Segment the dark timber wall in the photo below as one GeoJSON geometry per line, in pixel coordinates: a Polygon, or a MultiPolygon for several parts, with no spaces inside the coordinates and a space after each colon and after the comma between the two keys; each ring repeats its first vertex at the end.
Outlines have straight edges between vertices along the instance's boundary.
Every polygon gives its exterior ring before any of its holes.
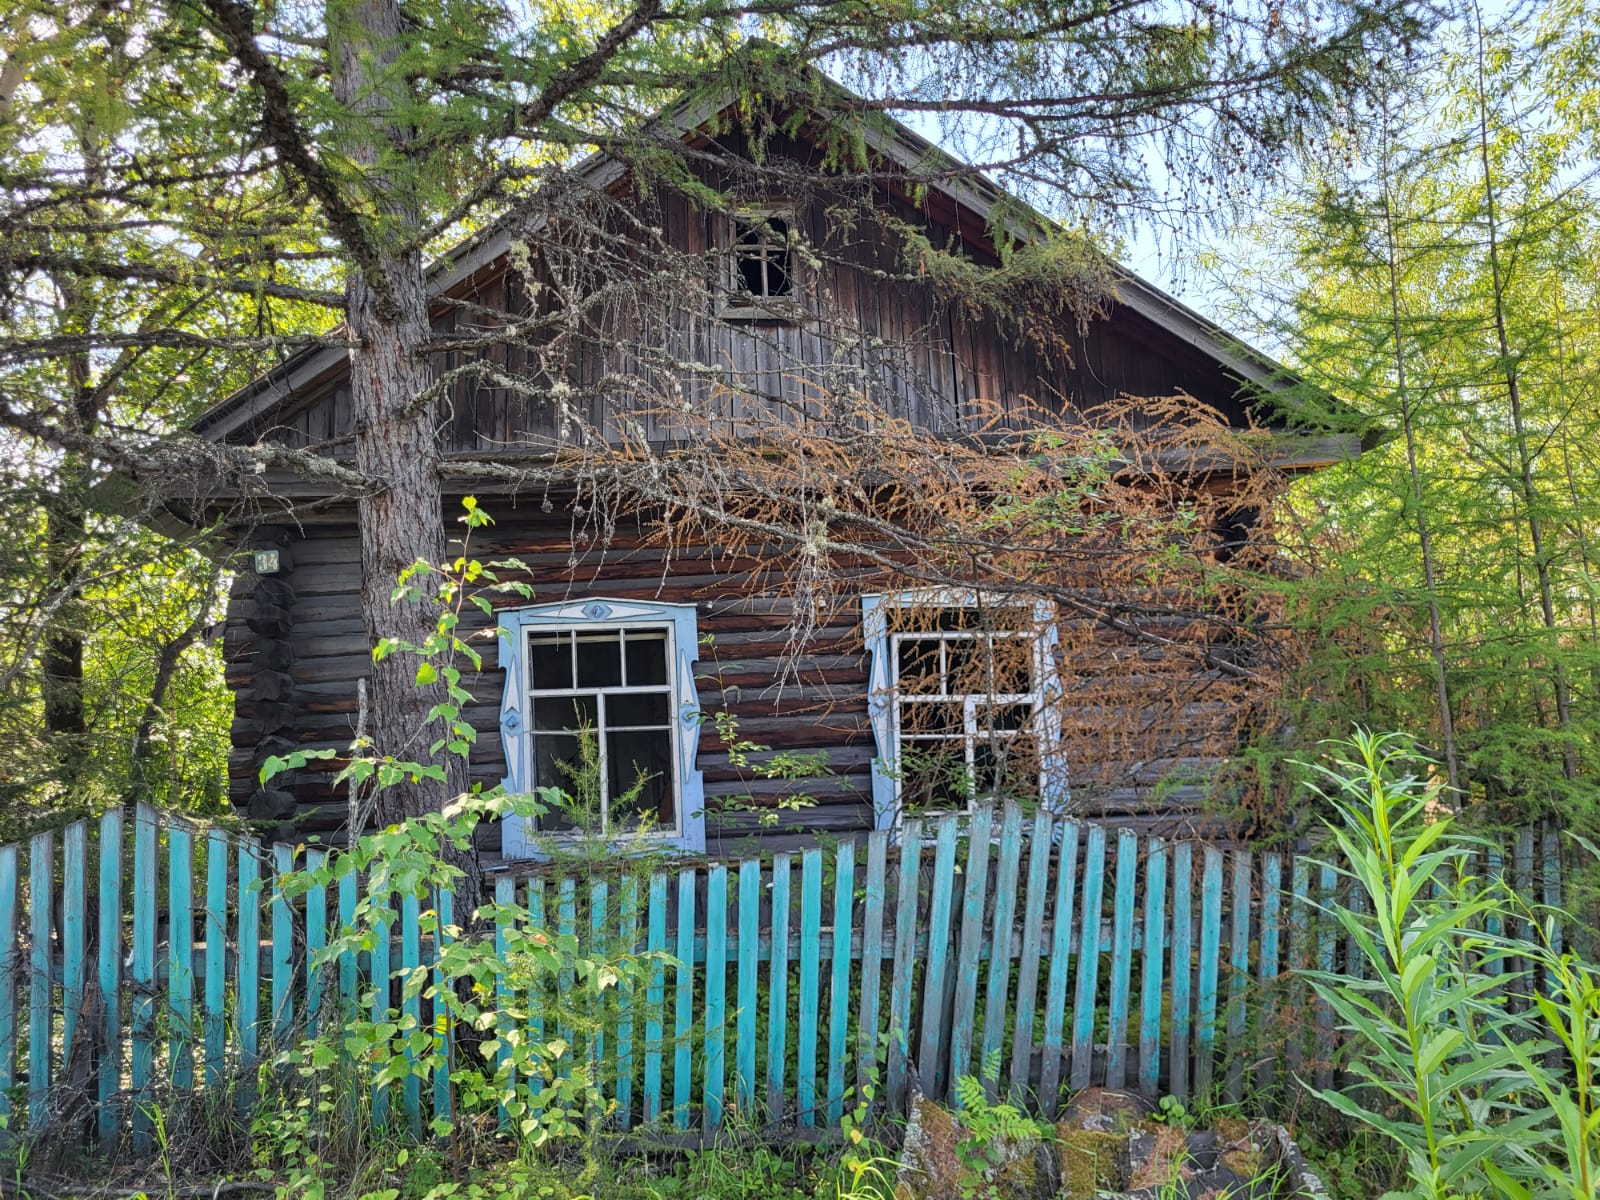
{"type": "MultiPolygon", "coordinates": [[[[520,556],[531,568],[536,603],[595,596],[696,603],[702,643],[697,682],[701,707],[708,714],[698,753],[706,784],[708,850],[734,853],[756,838],[769,848],[814,841],[816,835],[864,831],[871,826],[871,763],[876,750],[867,718],[867,664],[862,645],[859,603],[849,599],[828,619],[781,691],[775,683],[789,634],[791,602],[749,583],[761,557],[734,557],[706,547],[674,551],[669,561],[636,524],[623,522],[605,547],[588,538],[565,505],[500,497],[486,502],[497,523],[473,535],[475,557],[520,556]],[[773,750],[826,750],[829,776],[793,784],[760,779],[733,767],[709,717],[722,709],[737,717],[739,736],[773,750]],[[779,797],[800,793],[816,803],[763,820],[779,797]]],[[[369,654],[359,606],[359,558],[353,512],[326,514],[288,537],[274,529],[274,545],[283,545],[286,571],[267,580],[243,576],[232,600],[225,636],[228,681],[236,696],[231,772],[233,801],[253,817],[293,824],[296,834],[334,831],[344,822],[348,797],[330,786],[336,766],[317,764],[262,790],[256,778],[264,756],[294,746],[345,749],[356,731],[357,681],[368,672],[369,654]]],[[[1107,708],[1096,677],[1104,661],[1094,654],[1063,666],[1080,724],[1069,764],[1078,812],[1118,816],[1132,826],[1169,832],[1195,828],[1194,791],[1151,788],[1171,771],[1206,767],[1196,748],[1214,745],[1213,729],[1225,728],[1243,699],[1223,681],[1179,711],[1155,702],[1149,710],[1174,725],[1162,738],[1134,738],[1142,756],[1132,759],[1120,734],[1138,720],[1138,697],[1128,698],[1125,675],[1116,675],[1117,709],[1107,708]]],[[[473,778],[490,786],[506,774],[498,723],[502,689],[496,642],[481,636],[490,623],[469,606],[464,622],[484,655],[485,670],[465,680],[476,701],[466,714],[481,735],[472,759],[473,778]]],[[[484,849],[498,851],[498,833],[485,830],[484,849]]],[[[858,589],[873,591],[873,578],[863,574],[858,589]]],[[[1172,680],[1154,676],[1152,687],[1168,688],[1172,680]]]]}

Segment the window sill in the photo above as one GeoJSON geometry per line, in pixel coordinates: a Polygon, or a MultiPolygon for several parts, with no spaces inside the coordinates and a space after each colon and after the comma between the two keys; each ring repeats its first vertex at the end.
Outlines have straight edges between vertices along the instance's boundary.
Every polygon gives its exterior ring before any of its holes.
{"type": "Polygon", "coordinates": [[[750,301],[726,301],[717,307],[716,315],[720,320],[748,323],[757,323],[797,325],[803,322],[806,316],[804,308],[797,302],[790,300],[750,301]]]}

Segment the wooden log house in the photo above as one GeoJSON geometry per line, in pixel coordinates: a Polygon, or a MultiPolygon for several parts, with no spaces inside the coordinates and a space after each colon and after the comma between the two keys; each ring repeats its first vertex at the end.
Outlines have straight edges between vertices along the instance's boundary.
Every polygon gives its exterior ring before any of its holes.
{"type": "MultiPolygon", "coordinates": [[[[567,342],[559,371],[515,339],[488,349],[495,372],[458,374],[439,406],[445,462],[562,453],[578,435],[666,444],[678,435],[661,395],[695,406],[701,425],[731,436],[779,403],[804,411],[819,377],[846,362],[880,409],[917,427],[960,435],[1025,423],[1028,409],[1085,414],[1112,398],[1191,396],[1241,426],[1253,417],[1284,433],[1279,465],[1308,471],[1361,451],[1356,435],[1324,430],[1292,432],[1268,400],[1284,386],[1281,368],[1130,272],[1115,271],[1105,309],[1086,322],[1059,313],[1059,348],[1045,348],[900,271],[909,236],[960,247],[974,264],[996,264],[1000,206],[1015,205],[995,187],[968,178],[910,194],[876,182],[871,203],[894,221],[843,221],[824,188],[776,196],[769,187],[747,208],[710,212],[681,191],[655,185],[628,196],[646,242],[707,269],[706,288],[653,314],[607,307],[567,342]],[[602,380],[628,375],[654,380],[650,402],[602,380]],[[715,364],[721,381],[694,369],[666,379],[666,363],[715,364]],[[505,378],[544,379],[544,391],[501,386],[505,378]],[[562,394],[582,396],[578,415],[563,409],[562,394]],[[647,364],[629,347],[649,344],[658,354],[647,364]]],[[[728,853],[892,826],[906,806],[897,655],[880,617],[892,601],[863,574],[859,593],[828,616],[778,689],[793,603],[779,581],[764,585],[761,555],[710,544],[667,550],[647,535],[651,512],[609,518],[604,530],[566,494],[459,482],[441,520],[459,515],[459,497],[474,491],[496,521],[474,544],[477,556],[519,555],[531,568],[534,597],[499,612],[504,634],[475,678],[473,779],[521,788],[548,783],[575,751],[574,720],[590,723],[607,756],[612,800],[642,771],[648,779],[633,805],[654,814],[662,839],[689,852],[728,853]],[[739,737],[776,753],[817,754],[826,771],[811,779],[764,778],[729,749],[710,713],[734,714],[739,737]]],[[[228,611],[225,639],[228,680],[236,695],[230,791],[241,813],[304,833],[332,834],[346,820],[347,798],[331,789],[332,771],[306,769],[262,787],[261,762],[294,747],[347,747],[355,730],[358,684],[371,660],[359,603],[361,561],[354,504],[321,496],[316,485],[268,474],[248,544],[228,611]],[[294,502],[293,520],[270,518],[272,499],[294,502]]],[[[1214,718],[1201,701],[1171,731],[1168,750],[1139,760],[1042,757],[1039,796],[1069,810],[1148,828],[1194,827],[1197,788],[1169,786],[1175,771],[1200,772],[1216,753],[1194,730],[1214,718]]],[[[340,456],[349,452],[351,408],[342,351],[308,351],[211,408],[197,424],[204,437],[235,442],[279,441],[340,456]]],[[[433,271],[437,331],[482,331],[491,312],[513,321],[553,303],[536,229],[509,218],[448,255],[433,271]]],[[[1066,712],[1094,664],[1058,664],[1041,653],[1026,688],[1032,722],[1050,693],[1066,712]]],[[[711,121],[719,106],[700,104],[666,116],[695,144],[739,147],[738,125],[711,121]]],[[[576,186],[616,198],[635,186],[622,163],[600,155],[572,171],[576,186]]],[[[909,129],[891,128],[870,147],[882,162],[925,163],[933,148],[909,129]]],[[[486,832],[485,852],[516,858],[536,853],[536,831],[510,822],[486,832]]],[[[820,153],[803,133],[767,144],[768,163],[786,157],[814,176],[820,153]]],[[[957,618],[930,641],[954,646],[967,636],[957,618]]],[[[444,373],[462,366],[460,352],[435,364],[444,373]]]]}

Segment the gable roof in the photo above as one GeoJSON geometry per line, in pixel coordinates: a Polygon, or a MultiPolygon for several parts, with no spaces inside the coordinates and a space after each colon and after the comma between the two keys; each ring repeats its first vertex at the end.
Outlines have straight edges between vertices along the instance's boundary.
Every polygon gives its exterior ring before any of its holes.
{"type": "MultiPolygon", "coordinates": [[[[1111,267],[1113,298],[1175,340],[1189,346],[1261,396],[1283,395],[1305,385],[1284,366],[1114,260],[1111,267]]],[[[195,419],[193,432],[220,441],[303,392],[306,387],[339,371],[348,357],[338,346],[306,348],[218,402],[195,419]]],[[[1053,222],[979,173],[961,170],[928,186],[989,225],[1003,203],[1001,224],[1008,236],[1025,243],[1056,227],[1053,222]]],[[[428,269],[429,296],[444,296],[508,253],[512,239],[513,211],[446,253],[428,269]]],[[[930,163],[944,162],[961,169],[964,164],[899,121],[887,116],[881,127],[868,124],[862,132],[868,149],[909,172],[926,171],[930,163]]],[[[732,89],[727,87],[676,103],[656,117],[651,126],[666,138],[688,140],[738,100],[732,89]]],[[[1326,429],[1295,456],[1297,467],[1317,466],[1359,454],[1366,446],[1362,438],[1346,428],[1326,429]]],[[[600,191],[623,179],[630,167],[614,155],[604,151],[592,154],[570,169],[572,179],[600,191]]],[[[824,93],[846,103],[856,97],[814,68],[807,68],[822,83],[824,93]]],[[[1330,397],[1321,397],[1329,410],[1350,413],[1352,428],[1358,415],[1330,397]]],[[[541,217],[519,227],[518,236],[537,231],[545,219],[541,217]]]]}

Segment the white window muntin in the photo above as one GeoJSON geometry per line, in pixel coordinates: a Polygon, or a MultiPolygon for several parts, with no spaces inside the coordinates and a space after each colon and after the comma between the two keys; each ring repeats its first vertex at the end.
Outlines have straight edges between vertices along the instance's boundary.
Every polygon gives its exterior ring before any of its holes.
{"type": "MultiPolygon", "coordinates": [[[[975,782],[978,777],[977,752],[981,745],[1011,740],[1023,734],[1032,734],[1043,745],[1041,681],[1043,677],[1042,642],[1037,630],[980,630],[902,630],[889,635],[889,660],[892,666],[894,733],[897,760],[903,756],[903,747],[925,743],[962,741],[967,780],[975,782]],[[993,643],[1004,639],[1029,641],[1030,691],[995,693],[993,643]],[[901,647],[908,643],[939,644],[939,690],[935,692],[908,692],[902,688],[900,676],[901,647]],[[986,657],[989,689],[977,692],[952,688],[951,669],[951,645],[987,642],[991,648],[986,657]],[[958,732],[932,732],[906,727],[907,712],[919,706],[952,705],[961,703],[963,728],[958,732]],[[991,713],[1003,707],[1027,707],[1026,728],[1004,729],[995,727],[991,713]]],[[[896,773],[896,799],[904,790],[904,764],[896,773]]],[[[937,605],[944,609],[978,609],[976,603],[937,605]]],[[[976,798],[969,797],[968,810],[976,798]]]]}

